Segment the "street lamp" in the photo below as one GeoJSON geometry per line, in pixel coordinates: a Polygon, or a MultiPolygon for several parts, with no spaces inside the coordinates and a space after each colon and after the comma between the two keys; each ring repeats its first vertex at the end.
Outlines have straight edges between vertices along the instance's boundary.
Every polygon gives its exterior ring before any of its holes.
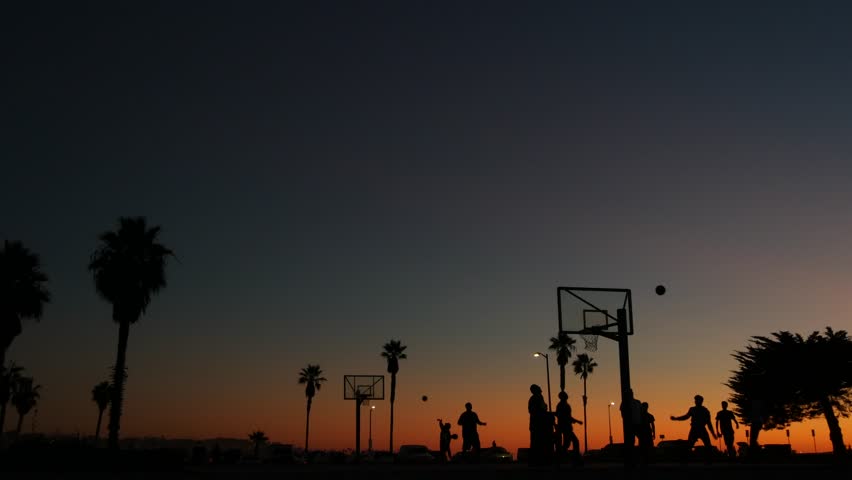
{"type": "Polygon", "coordinates": [[[372,452],[373,448],[372,431],[372,414],[374,409],[375,411],[375,405],[371,405],[369,413],[369,433],[368,446],[368,450],[372,452]]]}
{"type": "Polygon", "coordinates": [[[537,352],[532,355],[535,357],[544,357],[546,364],[547,383],[548,397],[548,411],[552,412],[551,399],[550,379],[549,370],[549,356],[545,353],[537,352]]]}
{"type": "Polygon", "coordinates": [[[613,444],[612,430],[611,427],[611,407],[615,405],[615,403],[611,401],[608,405],[608,416],[609,438],[609,445],[613,444]]]}

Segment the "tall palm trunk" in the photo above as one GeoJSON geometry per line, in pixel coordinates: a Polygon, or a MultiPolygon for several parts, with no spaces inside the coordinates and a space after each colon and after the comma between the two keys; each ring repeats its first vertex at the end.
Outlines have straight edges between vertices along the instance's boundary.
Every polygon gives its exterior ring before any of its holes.
{"type": "MultiPolygon", "coordinates": [[[[4,437],[5,427],[5,420],[7,408],[9,397],[3,399],[2,398],[3,402],[0,406],[0,445],[2,445],[4,437]]],[[[4,389],[3,392],[4,396],[8,391],[9,385],[0,385],[4,389]]],[[[7,378],[3,377],[5,378],[0,379],[0,383],[4,383],[7,382],[7,378]]]]}
{"type": "Polygon", "coordinates": [[[584,418],[583,422],[584,432],[584,453],[588,453],[588,442],[587,429],[588,431],[587,424],[587,381],[585,377],[583,380],[584,387],[583,402],[583,414],[584,418]]]}
{"type": "Polygon", "coordinates": [[[1,319],[0,317],[0,324],[3,329],[0,333],[0,370],[5,369],[5,358],[8,349],[15,338],[22,333],[22,327],[20,318],[13,314],[5,313],[1,319]]]}
{"type": "Polygon", "coordinates": [[[310,416],[312,401],[312,397],[308,395],[307,406],[306,422],[305,445],[305,454],[307,454],[309,449],[308,447],[309,443],[309,432],[310,416]]]}
{"type": "Polygon", "coordinates": [[[565,364],[559,364],[560,372],[560,391],[564,392],[565,390],[565,364]]]}
{"type": "Polygon", "coordinates": [[[846,450],[843,440],[842,431],[838,420],[831,405],[829,398],[825,397],[819,402],[821,406],[829,428],[830,439],[832,444],[832,449],[834,454],[843,454],[846,450]]]}
{"type": "Polygon", "coordinates": [[[25,414],[19,414],[19,417],[17,425],[15,438],[18,438],[22,429],[23,421],[25,414]]]}
{"type": "Polygon", "coordinates": [[[394,418],[395,391],[396,389],[396,375],[394,372],[391,376],[391,385],[390,408],[390,431],[389,450],[392,454],[394,450],[393,446],[394,418]]]}
{"type": "Polygon", "coordinates": [[[7,402],[4,402],[0,407],[0,445],[2,445],[4,436],[5,426],[5,419],[7,408],[7,402]]]}
{"type": "MultiPolygon", "coordinates": [[[[0,381],[0,388],[2,388],[3,396],[10,392],[9,391],[10,386],[7,382],[10,372],[5,372],[5,360],[6,350],[11,343],[12,339],[10,338],[2,338],[0,341],[0,364],[0,373],[2,373],[3,377],[0,381]]],[[[2,446],[5,436],[5,421],[7,405],[9,399],[7,396],[1,405],[0,403],[0,446],[2,446]]],[[[7,323],[8,321],[4,319],[3,322],[7,323]]]]}
{"type": "Polygon", "coordinates": [[[99,409],[99,413],[97,422],[95,438],[95,445],[97,446],[99,439],[100,431],[104,409],[99,409]]]}
{"type": "Polygon", "coordinates": [[[119,440],[120,420],[122,413],[124,391],[126,363],[126,354],[128,342],[130,322],[123,319],[119,321],[119,339],[116,360],[113,375],[113,387],[111,391],[112,395],[110,406],[110,419],[108,427],[109,432],[108,445],[111,450],[117,450],[119,446],[119,440]]]}

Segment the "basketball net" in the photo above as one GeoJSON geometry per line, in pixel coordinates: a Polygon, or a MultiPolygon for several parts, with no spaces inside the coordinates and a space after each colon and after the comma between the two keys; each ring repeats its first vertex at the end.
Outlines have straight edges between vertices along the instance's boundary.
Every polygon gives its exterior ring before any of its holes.
{"type": "Polygon", "coordinates": [[[585,350],[591,352],[595,352],[597,349],[598,335],[594,334],[582,334],[580,335],[585,345],[585,350]]]}

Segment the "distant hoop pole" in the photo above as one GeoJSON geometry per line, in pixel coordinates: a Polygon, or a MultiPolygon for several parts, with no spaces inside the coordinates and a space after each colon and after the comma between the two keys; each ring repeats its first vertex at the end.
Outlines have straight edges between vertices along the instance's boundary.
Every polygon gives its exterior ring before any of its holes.
{"type": "Polygon", "coordinates": [[[361,450],[360,446],[361,408],[365,401],[384,399],[384,375],[344,375],[343,381],[344,391],[344,400],[355,400],[355,407],[356,411],[354,463],[360,462],[361,450]]]}
{"type": "Polygon", "coordinates": [[[625,309],[622,308],[617,310],[618,345],[619,355],[620,376],[622,395],[622,408],[627,408],[627,416],[622,409],[622,421],[625,450],[625,467],[629,469],[634,466],[634,436],[633,428],[630,417],[630,403],[633,399],[632,390],[630,380],[629,355],[627,329],[627,318],[625,309]]]}
{"type": "Polygon", "coordinates": [[[359,463],[360,459],[360,426],[361,408],[362,404],[367,397],[366,395],[361,394],[357,394],[355,403],[356,409],[356,433],[355,452],[354,461],[359,463]]]}

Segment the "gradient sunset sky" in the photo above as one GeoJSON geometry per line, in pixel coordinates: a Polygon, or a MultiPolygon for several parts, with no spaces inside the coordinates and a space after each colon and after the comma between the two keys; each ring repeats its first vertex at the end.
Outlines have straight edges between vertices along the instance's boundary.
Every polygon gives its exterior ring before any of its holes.
{"type": "MultiPolygon", "coordinates": [[[[750,337],[780,331],[850,330],[852,306],[852,139],[851,9],[843,2],[469,2],[310,2],[20,2],[2,7],[3,84],[0,237],[21,241],[41,256],[53,296],[40,323],[27,322],[7,354],[43,385],[36,426],[42,432],[93,434],[98,413],[89,393],[114,364],[117,334],[110,307],[96,295],[87,264],[100,232],[115,228],[117,217],[142,215],[163,228],[161,241],[178,254],[167,270],[169,284],[130,333],[123,436],[242,437],[260,428],[274,441],[304,445],[305,397],[297,372],[308,364],[320,364],[328,381],[313,400],[311,448],[354,448],[355,406],[342,398],[344,374],[386,374],[380,348],[392,338],[409,346],[399,374],[395,442],[438,446],[437,417],[455,421],[469,400],[487,426],[479,428],[482,441],[516,449],[528,444],[528,385],[546,385],[544,360],[532,357],[557,332],[557,286],[632,288],[636,330],[630,341],[633,389],[657,417],[657,433],[686,439],[688,424],[667,419],[685,413],[698,392],[713,413],[731,393],[724,385],[737,365],[731,354],[745,348],[750,337]],[[656,284],[667,285],[667,295],[654,295],[656,284]]],[[[589,449],[607,443],[607,404],[619,401],[617,344],[602,339],[592,356],[599,365],[588,381],[589,449]]],[[[790,426],[793,449],[830,451],[827,425],[821,420],[790,426]]],[[[376,449],[387,449],[389,401],[376,402],[372,430],[376,449]]],[[[575,415],[582,418],[582,381],[569,373],[568,390],[575,415]]],[[[762,443],[787,443],[783,431],[762,433],[762,443]]],[[[551,359],[550,372],[555,405],[559,369],[551,359]]],[[[841,419],[846,444],[852,442],[852,421],[841,419]]],[[[614,438],[621,441],[618,411],[612,410],[614,438]]],[[[362,449],[367,445],[367,415],[364,409],[362,449]]]]}

